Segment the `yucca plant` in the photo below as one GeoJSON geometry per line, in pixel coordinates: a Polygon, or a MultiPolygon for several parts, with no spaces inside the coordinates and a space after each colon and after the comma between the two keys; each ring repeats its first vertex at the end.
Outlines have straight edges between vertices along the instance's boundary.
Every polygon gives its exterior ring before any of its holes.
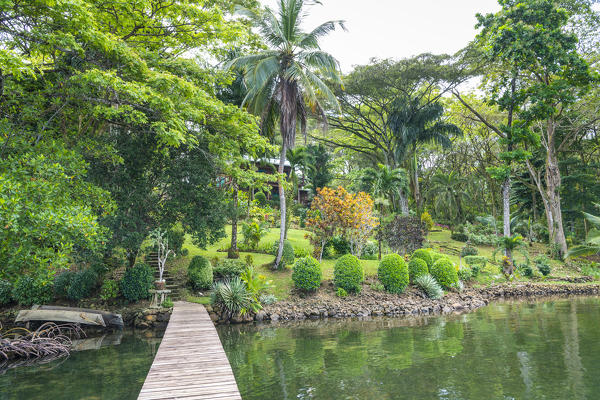
{"type": "Polygon", "coordinates": [[[231,279],[228,279],[218,282],[213,285],[213,290],[211,296],[211,304],[216,308],[220,310],[220,318],[229,320],[234,316],[239,314],[243,315],[252,307],[253,301],[253,295],[247,290],[246,286],[239,277],[231,279]]]}
{"type": "Polygon", "coordinates": [[[443,292],[442,288],[434,278],[430,274],[422,275],[415,279],[415,283],[417,287],[424,291],[427,296],[432,299],[439,299],[443,296],[443,292]]]}

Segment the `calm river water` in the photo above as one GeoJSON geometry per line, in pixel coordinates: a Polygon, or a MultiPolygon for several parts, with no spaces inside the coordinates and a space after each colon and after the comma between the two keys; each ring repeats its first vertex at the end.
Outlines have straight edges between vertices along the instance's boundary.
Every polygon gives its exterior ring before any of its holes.
{"type": "Polygon", "coordinates": [[[600,298],[576,298],[535,303],[511,302],[490,305],[471,314],[405,319],[395,319],[307,321],[280,326],[232,326],[219,328],[219,333],[232,366],[244,400],[273,399],[368,399],[600,399],[600,298]]]}

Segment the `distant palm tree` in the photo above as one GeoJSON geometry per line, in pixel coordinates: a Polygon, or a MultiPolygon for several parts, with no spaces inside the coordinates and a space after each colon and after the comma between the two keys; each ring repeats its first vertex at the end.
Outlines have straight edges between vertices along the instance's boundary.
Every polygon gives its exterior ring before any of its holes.
{"type": "Polygon", "coordinates": [[[285,235],[286,207],[284,187],[282,180],[287,149],[295,147],[296,129],[298,123],[305,135],[308,108],[324,118],[324,108],[319,98],[339,107],[335,95],[317,74],[322,74],[334,83],[341,84],[338,60],[320,49],[318,40],[340,26],[344,28],[342,21],[331,21],[323,23],[310,32],[302,31],[301,24],[305,15],[303,7],[310,2],[302,0],[280,0],[277,13],[268,8],[262,13],[257,13],[251,10],[242,9],[242,13],[249,18],[258,29],[269,49],[253,55],[239,57],[229,63],[229,67],[241,69],[244,73],[244,78],[248,91],[243,104],[253,113],[261,116],[261,129],[272,136],[276,121],[279,120],[279,127],[282,140],[279,168],[279,193],[281,217],[280,241],[274,267],[278,267],[281,260],[285,235]]]}
{"type": "MultiPolygon", "coordinates": [[[[383,225],[382,221],[384,212],[386,206],[395,204],[395,198],[399,196],[408,186],[408,177],[405,170],[401,168],[391,169],[387,166],[382,164],[378,164],[377,168],[368,168],[364,170],[362,178],[362,184],[365,189],[373,195],[379,214],[379,226],[381,231],[383,225]]],[[[381,234],[377,234],[379,254],[377,258],[381,259],[381,234]]]]}
{"type": "Polygon", "coordinates": [[[387,166],[379,163],[376,168],[368,168],[364,170],[362,177],[362,184],[364,189],[372,194],[374,198],[384,198],[393,208],[396,203],[395,201],[402,191],[408,187],[408,177],[406,171],[401,168],[392,169],[387,166]]]}
{"type": "Polygon", "coordinates": [[[438,102],[422,105],[418,98],[401,97],[394,102],[389,118],[390,127],[394,135],[394,157],[399,164],[407,160],[408,169],[411,170],[411,177],[415,204],[419,213],[422,207],[422,199],[419,186],[418,173],[417,148],[419,144],[430,143],[440,144],[444,148],[450,148],[452,143],[450,138],[452,135],[461,136],[462,132],[459,126],[443,121],[444,111],[442,104],[438,102]]]}
{"type": "Polygon", "coordinates": [[[460,220],[463,215],[463,202],[469,200],[469,196],[462,188],[466,181],[453,171],[449,174],[436,174],[431,180],[431,186],[427,194],[433,198],[434,207],[437,213],[446,214],[456,222],[460,220]]]}

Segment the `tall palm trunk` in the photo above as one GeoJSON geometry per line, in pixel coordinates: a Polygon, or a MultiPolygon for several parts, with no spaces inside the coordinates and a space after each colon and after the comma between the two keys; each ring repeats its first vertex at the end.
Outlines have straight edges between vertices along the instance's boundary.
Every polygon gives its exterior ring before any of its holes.
{"type": "Polygon", "coordinates": [[[233,211],[231,229],[231,241],[230,248],[228,252],[228,258],[232,259],[239,258],[239,254],[237,246],[238,238],[238,188],[237,183],[234,179],[233,186],[233,197],[232,195],[233,211]]]}
{"type": "Polygon", "coordinates": [[[275,261],[274,265],[274,269],[278,269],[280,264],[283,253],[283,249],[285,238],[286,212],[286,202],[284,186],[284,181],[283,174],[284,174],[285,154],[286,150],[285,139],[281,150],[280,158],[280,162],[278,170],[279,176],[279,180],[278,184],[280,205],[280,236],[277,255],[275,261]]]}
{"type": "Polygon", "coordinates": [[[281,217],[280,222],[280,237],[278,250],[274,265],[274,269],[279,269],[283,252],[286,228],[286,216],[287,212],[284,185],[285,184],[284,169],[286,158],[286,152],[288,148],[293,148],[295,140],[296,126],[298,114],[297,104],[298,90],[297,84],[288,80],[281,76],[279,89],[281,94],[280,107],[280,126],[282,141],[279,169],[279,186],[280,208],[281,217]]]}

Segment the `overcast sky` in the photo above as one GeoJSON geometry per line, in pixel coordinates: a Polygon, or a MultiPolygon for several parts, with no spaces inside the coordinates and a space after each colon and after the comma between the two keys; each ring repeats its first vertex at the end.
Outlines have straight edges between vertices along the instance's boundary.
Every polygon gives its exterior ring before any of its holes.
{"type": "MultiPolygon", "coordinates": [[[[348,73],[354,65],[366,64],[372,58],[403,58],[426,52],[451,54],[464,47],[475,35],[476,13],[487,13],[499,10],[498,0],[322,0],[323,6],[315,5],[310,7],[310,15],[305,22],[304,30],[310,30],[322,22],[340,19],[346,21],[347,33],[341,30],[332,33],[322,41],[322,48],[332,54],[340,61],[343,72],[348,73]]],[[[260,0],[275,10],[278,0],[260,0]]]]}

